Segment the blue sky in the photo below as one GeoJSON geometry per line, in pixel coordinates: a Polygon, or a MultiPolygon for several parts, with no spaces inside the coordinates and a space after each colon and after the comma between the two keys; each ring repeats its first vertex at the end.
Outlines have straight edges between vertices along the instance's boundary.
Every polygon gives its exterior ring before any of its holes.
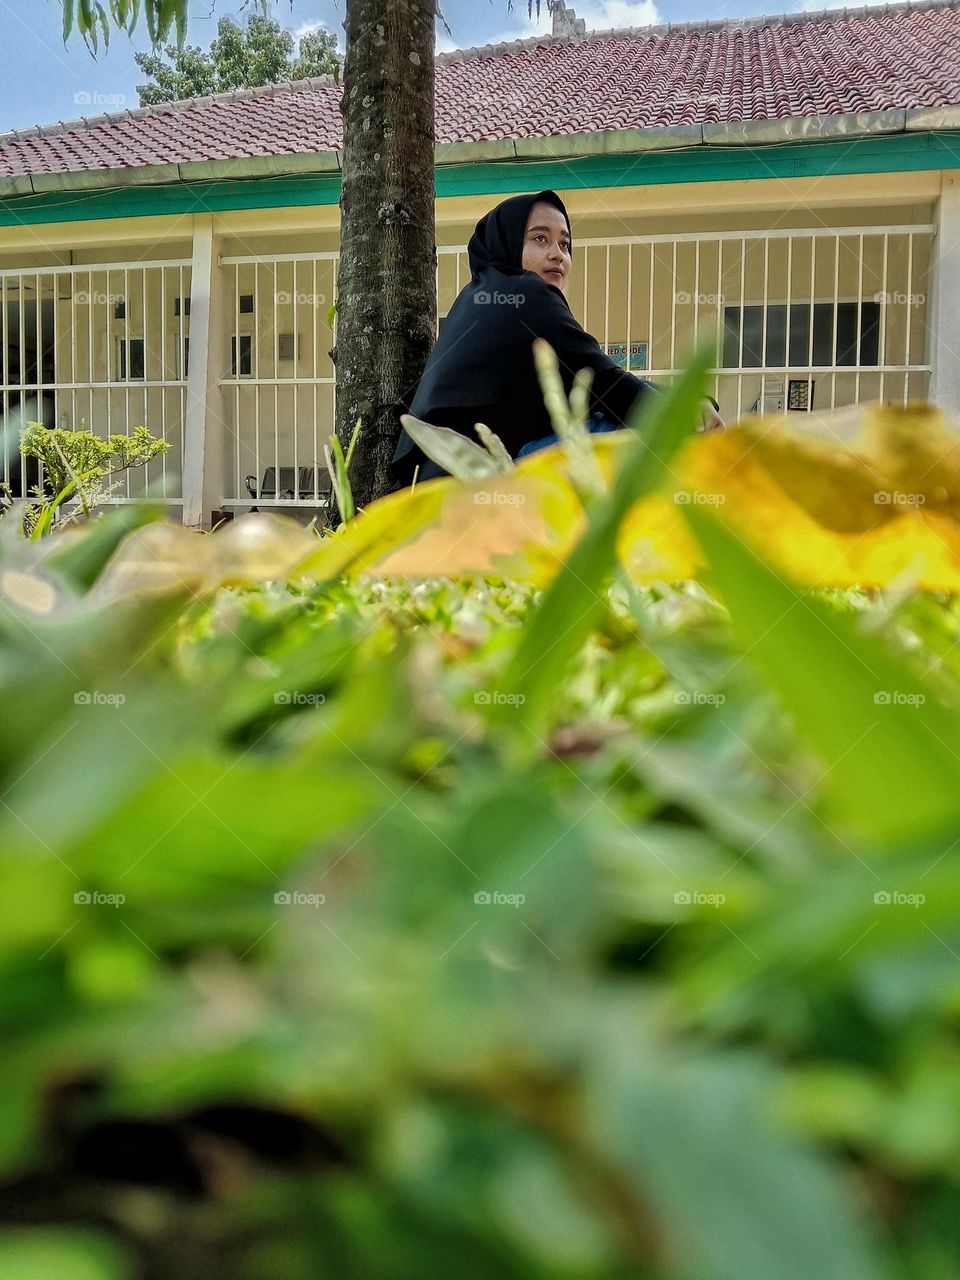
{"type": "MultiPolygon", "coordinates": [[[[148,47],[144,31],[132,40],[116,32],[107,50],[94,59],[75,34],[65,48],[62,38],[60,0],[0,0],[0,132],[138,106],[137,85],[143,78],[134,61],[135,51],[148,47]]],[[[575,0],[572,6],[590,29],[747,16],[766,12],[813,7],[813,0],[774,0],[767,6],[760,0],[693,0],[575,0]]],[[[516,0],[512,12],[507,10],[507,0],[441,0],[441,8],[453,33],[452,41],[438,24],[438,50],[443,50],[549,33],[552,21],[543,0],[540,18],[527,19],[526,0],[516,0]]],[[[344,0],[273,0],[272,13],[295,34],[321,25],[336,33],[342,49],[344,0]]],[[[242,0],[191,0],[188,43],[208,46],[221,16],[235,16],[242,10],[242,0]]]]}

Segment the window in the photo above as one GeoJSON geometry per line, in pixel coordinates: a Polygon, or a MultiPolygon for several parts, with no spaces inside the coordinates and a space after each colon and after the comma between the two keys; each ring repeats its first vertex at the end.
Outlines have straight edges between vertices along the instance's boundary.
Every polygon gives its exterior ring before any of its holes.
{"type": "Polygon", "coordinates": [[[125,319],[126,315],[126,304],[125,299],[121,299],[114,302],[114,319],[119,320],[125,319]]]}
{"type": "Polygon", "coordinates": [[[189,317],[191,312],[191,299],[189,295],[184,298],[177,297],[174,301],[174,314],[177,318],[182,314],[189,317]]]}
{"type": "Polygon", "coordinates": [[[238,339],[235,335],[231,340],[231,377],[252,375],[252,335],[239,335],[239,375],[237,367],[237,355],[238,339]]]}
{"type": "Polygon", "coordinates": [[[725,307],[723,366],[729,368],[740,368],[740,347],[742,327],[742,368],[828,366],[876,366],[879,362],[879,337],[880,303],[873,301],[845,301],[836,303],[836,334],[834,330],[835,303],[831,302],[815,302],[813,306],[812,360],[810,338],[811,309],[809,303],[790,304],[789,335],[787,331],[787,303],[768,304],[765,351],[763,337],[763,305],[744,305],[742,325],[740,307],[725,307]],[[858,307],[860,322],[859,342],[857,331],[858,307]]]}
{"type": "Polygon", "coordinates": [[[119,343],[119,381],[136,380],[143,380],[145,376],[145,344],[143,338],[126,339],[120,338],[119,343]]]}
{"type": "Polygon", "coordinates": [[[176,371],[176,376],[177,380],[186,380],[188,376],[189,362],[189,336],[181,336],[177,344],[176,353],[177,366],[176,371]]]}
{"type": "Polygon", "coordinates": [[[254,310],[254,294],[239,295],[238,308],[240,314],[252,314],[254,310]]]}

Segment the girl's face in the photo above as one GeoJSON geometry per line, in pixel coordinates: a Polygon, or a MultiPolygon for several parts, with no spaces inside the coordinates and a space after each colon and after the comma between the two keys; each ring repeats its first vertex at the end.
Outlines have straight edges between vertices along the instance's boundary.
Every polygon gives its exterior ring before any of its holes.
{"type": "Polygon", "coordinates": [[[562,213],[554,205],[544,202],[536,202],[531,210],[525,233],[521,266],[526,270],[534,272],[565,293],[571,264],[571,246],[566,221],[562,213]]]}

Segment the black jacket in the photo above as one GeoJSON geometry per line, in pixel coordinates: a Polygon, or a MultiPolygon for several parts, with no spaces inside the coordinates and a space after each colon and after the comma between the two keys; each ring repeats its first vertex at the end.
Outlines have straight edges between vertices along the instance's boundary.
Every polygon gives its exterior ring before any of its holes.
{"type": "MultiPolygon", "coordinates": [[[[537,200],[549,199],[567,214],[555,192],[543,192],[506,201],[480,221],[469,247],[473,275],[452,306],[414,394],[401,409],[431,424],[452,428],[476,440],[473,424],[481,420],[496,433],[514,457],[525,443],[551,434],[553,428],[544,404],[533,356],[533,339],[543,337],[556,352],[565,391],[569,395],[576,371],[589,366],[594,372],[590,408],[616,424],[625,423],[636,400],[652,385],[617,366],[577,321],[560,289],[519,265],[529,209],[537,200]]],[[[444,474],[428,461],[404,431],[392,461],[398,485],[408,484],[418,464],[430,474],[444,474]]]]}

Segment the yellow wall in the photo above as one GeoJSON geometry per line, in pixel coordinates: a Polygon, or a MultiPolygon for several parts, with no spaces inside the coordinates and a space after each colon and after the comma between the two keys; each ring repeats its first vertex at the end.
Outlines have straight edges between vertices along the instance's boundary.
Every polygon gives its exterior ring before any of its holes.
{"type": "MultiPolygon", "coordinates": [[[[568,292],[574,313],[600,342],[647,341],[650,368],[671,369],[694,337],[720,331],[724,307],[755,304],[766,301],[803,303],[811,297],[811,240],[793,241],[788,289],[787,239],[751,238],[703,242],[698,255],[693,242],[588,246],[586,241],[631,237],[931,223],[942,180],[938,172],[579,190],[564,190],[565,165],[557,164],[556,188],[570,211],[576,252],[568,292]]],[[[127,335],[147,340],[146,381],[163,381],[167,387],[76,388],[59,396],[60,419],[105,431],[141,421],[166,434],[173,447],[166,466],[179,470],[184,389],[179,354],[190,320],[174,314],[173,298],[189,291],[190,269],[148,267],[162,259],[191,259],[195,219],[191,214],[0,229],[0,270],[136,262],[149,268],[95,273],[25,278],[24,297],[53,298],[56,283],[56,372],[60,384],[117,381],[118,341],[127,335]],[[111,306],[117,297],[126,298],[126,320],[115,320],[111,306]],[[94,301],[77,303],[82,292],[94,301]]],[[[280,380],[259,389],[222,368],[228,446],[225,496],[241,497],[243,475],[276,463],[322,466],[322,444],[333,424],[332,345],[326,317],[334,295],[334,264],[321,262],[223,264],[228,330],[253,337],[253,378],[280,380]],[[255,313],[236,315],[235,296],[253,293],[255,313]],[[280,355],[281,335],[297,335],[296,358],[280,355]]],[[[212,216],[221,257],[336,252],[338,207],[224,212],[212,216]]],[[[886,329],[883,359],[895,364],[930,361],[925,347],[930,239],[916,236],[911,279],[904,236],[888,241],[886,329]]],[[[836,290],[840,299],[872,298],[884,288],[882,240],[865,236],[862,265],[856,233],[840,239],[836,290]]],[[[473,196],[441,200],[437,206],[437,246],[465,246],[477,220],[499,197],[473,196]]],[[[902,387],[868,372],[817,379],[814,405],[901,394],[902,387]]],[[[747,409],[763,390],[759,373],[720,374],[716,386],[725,417],[747,409]]],[[[469,276],[466,256],[439,254],[439,311],[445,315],[458,291],[469,276]]],[[[812,295],[818,301],[834,299],[835,242],[831,237],[817,244],[812,295]]],[[[906,386],[912,396],[926,394],[926,375],[914,375],[906,386]]],[[[8,282],[7,302],[19,298],[8,282]]]]}

